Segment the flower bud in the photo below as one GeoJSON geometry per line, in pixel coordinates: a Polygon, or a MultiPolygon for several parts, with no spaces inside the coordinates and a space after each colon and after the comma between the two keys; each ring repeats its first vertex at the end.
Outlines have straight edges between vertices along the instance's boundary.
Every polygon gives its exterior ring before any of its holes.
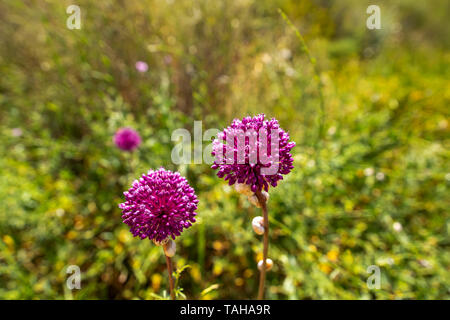
{"type": "Polygon", "coordinates": [[[258,208],[261,208],[261,204],[259,202],[258,198],[253,193],[253,195],[248,197],[249,202],[258,208]]]}
{"type": "Polygon", "coordinates": [[[264,221],[262,216],[256,216],[252,221],[252,227],[255,233],[259,235],[265,234],[264,233],[265,229],[264,228],[264,221]]]}
{"type": "MultiPolygon", "coordinates": [[[[267,258],[266,261],[266,270],[269,271],[272,269],[273,265],[273,261],[269,258],[267,258]]],[[[262,270],[263,264],[263,260],[260,260],[258,263],[258,268],[261,272],[262,270]]]]}
{"type": "Polygon", "coordinates": [[[176,249],[176,243],[172,240],[171,239],[163,245],[164,252],[167,257],[172,257],[175,255],[176,249]]]}
{"type": "Polygon", "coordinates": [[[247,184],[243,183],[236,183],[235,186],[235,190],[239,193],[244,195],[249,196],[253,195],[253,191],[251,190],[251,186],[247,184]]]}

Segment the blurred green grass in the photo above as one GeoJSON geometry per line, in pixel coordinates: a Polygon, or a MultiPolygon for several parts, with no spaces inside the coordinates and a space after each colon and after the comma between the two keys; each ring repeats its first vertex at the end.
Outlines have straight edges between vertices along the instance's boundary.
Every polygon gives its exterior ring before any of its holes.
{"type": "Polygon", "coordinates": [[[188,299],[254,299],[257,286],[256,265],[262,242],[251,230],[251,219],[260,213],[217,177],[207,164],[175,167],[171,160],[171,132],[178,128],[192,129],[194,120],[203,120],[204,129],[225,127],[233,118],[262,112],[277,118],[298,145],[294,148],[295,169],[271,194],[269,205],[271,240],[269,255],[276,265],[268,275],[267,299],[450,299],[449,209],[449,59],[448,1],[380,1],[383,29],[375,31],[365,29],[367,1],[344,0],[339,2],[282,0],[198,1],[81,1],[82,30],[67,30],[66,25],[68,1],[5,1],[0,6],[0,299],[152,299],[168,287],[162,251],[149,242],[133,238],[122,222],[117,204],[122,201],[122,193],[137,175],[160,166],[182,172],[197,191],[199,199],[198,222],[178,239],[177,266],[189,265],[179,280],[188,299]],[[325,100],[324,136],[317,135],[320,121],[319,97],[313,71],[293,31],[277,13],[280,7],[300,30],[317,62],[325,100]],[[133,126],[143,136],[143,145],[134,155],[123,154],[111,143],[114,132],[121,126],[133,126]],[[71,292],[65,287],[67,265],[78,264],[82,271],[82,289],[71,292]],[[381,266],[381,289],[369,290],[366,285],[368,265],[381,266]],[[133,66],[138,59],[149,63],[149,72],[140,75],[133,66]],[[213,285],[219,287],[202,295],[202,291],[213,285]]]}

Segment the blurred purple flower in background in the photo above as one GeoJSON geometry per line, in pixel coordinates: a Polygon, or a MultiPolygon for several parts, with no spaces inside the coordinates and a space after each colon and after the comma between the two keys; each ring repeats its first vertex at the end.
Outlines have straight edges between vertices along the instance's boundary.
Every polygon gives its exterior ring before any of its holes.
{"type": "Polygon", "coordinates": [[[13,128],[11,131],[11,135],[14,137],[18,137],[22,136],[23,132],[21,128],[13,128]]]}
{"type": "Polygon", "coordinates": [[[169,65],[171,64],[173,60],[171,55],[165,55],[163,59],[165,65],[169,65]]]}
{"type": "Polygon", "coordinates": [[[147,72],[148,70],[148,64],[145,62],[141,61],[137,61],[135,65],[137,71],[138,71],[142,73],[147,72]]]}
{"type": "Polygon", "coordinates": [[[134,181],[131,188],[124,193],[126,201],[118,206],[123,210],[122,218],[124,223],[131,227],[130,230],[134,236],[138,236],[142,239],[148,238],[157,242],[162,242],[171,237],[173,239],[181,233],[184,228],[189,228],[195,220],[197,205],[198,201],[194,190],[188,183],[186,179],[177,172],[172,172],[161,168],[155,171],[150,170],[146,176],[144,173],[140,179],[134,181]]]}
{"type": "Polygon", "coordinates": [[[250,185],[253,192],[260,191],[264,188],[268,192],[269,184],[273,187],[277,186],[277,182],[283,179],[283,175],[288,174],[293,168],[293,159],[290,151],[295,146],[295,142],[289,142],[289,134],[279,127],[277,119],[265,120],[265,114],[261,114],[254,117],[246,117],[241,120],[235,118],[231,125],[223,130],[213,142],[212,155],[216,157],[212,169],[219,169],[216,176],[227,179],[230,185],[237,183],[250,185]],[[246,142],[241,144],[237,141],[227,141],[227,138],[234,137],[246,142]],[[267,175],[268,170],[263,170],[274,165],[275,171],[267,175]],[[276,138],[272,143],[271,138],[272,134],[276,138]],[[268,161],[262,161],[270,154],[268,161]],[[228,152],[232,156],[227,156],[228,152]],[[242,159],[238,160],[239,155],[242,159]]]}
{"type": "Polygon", "coordinates": [[[114,142],[117,146],[119,148],[125,151],[132,151],[138,147],[141,143],[141,139],[138,133],[134,130],[130,128],[120,128],[116,133],[114,137],[114,142]]]}

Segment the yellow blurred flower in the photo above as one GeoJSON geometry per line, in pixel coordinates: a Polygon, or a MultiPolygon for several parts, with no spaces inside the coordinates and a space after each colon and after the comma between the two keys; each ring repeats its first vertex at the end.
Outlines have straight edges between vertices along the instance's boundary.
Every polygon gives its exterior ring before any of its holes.
{"type": "Polygon", "coordinates": [[[114,248],[114,252],[117,254],[120,254],[123,250],[123,246],[121,244],[117,244],[114,248]]]}
{"type": "Polygon", "coordinates": [[[328,264],[324,263],[320,263],[319,265],[319,269],[323,272],[327,274],[329,274],[331,272],[331,268],[328,264]]]}
{"type": "Polygon", "coordinates": [[[333,249],[331,250],[327,253],[327,257],[330,261],[335,262],[338,260],[339,251],[337,249],[333,249]]]}
{"type": "Polygon", "coordinates": [[[234,280],[236,281],[234,281],[236,286],[242,286],[244,284],[244,280],[241,278],[239,277],[234,280]]]}
{"type": "Polygon", "coordinates": [[[252,269],[246,269],[244,272],[244,277],[247,278],[248,278],[252,277],[254,273],[252,269]]]}
{"type": "Polygon", "coordinates": [[[130,232],[126,231],[128,230],[122,229],[119,234],[119,241],[123,243],[127,242],[131,237],[131,236],[130,232]]]}
{"type": "Polygon", "coordinates": [[[256,261],[259,261],[263,259],[263,252],[258,252],[260,253],[257,253],[256,257],[256,261]]]}
{"type": "Polygon", "coordinates": [[[195,264],[191,267],[190,272],[191,275],[194,280],[194,281],[199,282],[201,281],[201,274],[199,266],[195,264]]]}
{"type": "Polygon", "coordinates": [[[14,245],[14,241],[12,237],[8,235],[4,235],[2,239],[5,244],[10,248],[12,248],[14,245]]]}
{"type": "Polygon", "coordinates": [[[221,241],[217,241],[217,240],[213,242],[213,246],[214,250],[219,251],[221,251],[223,249],[223,245],[221,241]]]}
{"type": "Polygon", "coordinates": [[[221,263],[215,263],[213,267],[213,273],[215,276],[219,276],[223,271],[223,267],[221,263]]]}
{"type": "Polygon", "coordinates": [[[161,285],[162,277],[159,273],[156,273],[151,276],[151,283],[152,287],[155,292],[159,290],[161,285]]]}
{"type": "Polygon", "coordinates": [[[70,240],[72,240],[76,238],[77,236],[77,232],[76,232],[72,230],[70,231],[66,234],[66,238],[70,240]]]}

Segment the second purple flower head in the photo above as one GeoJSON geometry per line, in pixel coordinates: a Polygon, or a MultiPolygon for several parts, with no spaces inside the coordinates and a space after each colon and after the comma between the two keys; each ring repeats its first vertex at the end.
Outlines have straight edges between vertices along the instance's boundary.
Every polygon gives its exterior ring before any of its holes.
{"type": "Polygon", "coordinates": [[[263,190],[268,191],[269,186],[276,187],[279,180],[283,179],[283,175],[288,174],[293,168],[293,158],[290,152],[295,145],[295,142],[289,141],[289,134],[280,128],[278,121],[273,118],[268,121],[263,113],[254,117],[246,117],[241,120],[234,119],[231,125],[218,134],[218,138],[213,141],[212,155],[216,157],[212,169],[219,169],[216,176],[227,179],[230,186],[236,183],[248,185],[252,192],[261,191],[263,190]]]}
{"type": "Polygon", "coordinates": [[[126,201],[118,206],[123,211],[122,218],[124,223],[130,226],[130,230],[134,236],[138,236],[142,239],[148,238],[158,243],[164,242],[170,237],[173,239],[181,234],[182,230],[190,227],[196,220],[195,218],[198,201],[194,190],[188,183],[186,179],[177,172],[173,172],[161,168],[155,171],[151,170],[139,179],[134,181],[131,188],[124,193],[126,201]]]}
{"type": "Polygon", "coordinates": [[[116,133],[114,137],[114,142],[119,149],[126,151],[132,151],[136,149],[141,143],[141,139],[139,133],[134,130],[130,128],[120,128],[116,133]]]}

